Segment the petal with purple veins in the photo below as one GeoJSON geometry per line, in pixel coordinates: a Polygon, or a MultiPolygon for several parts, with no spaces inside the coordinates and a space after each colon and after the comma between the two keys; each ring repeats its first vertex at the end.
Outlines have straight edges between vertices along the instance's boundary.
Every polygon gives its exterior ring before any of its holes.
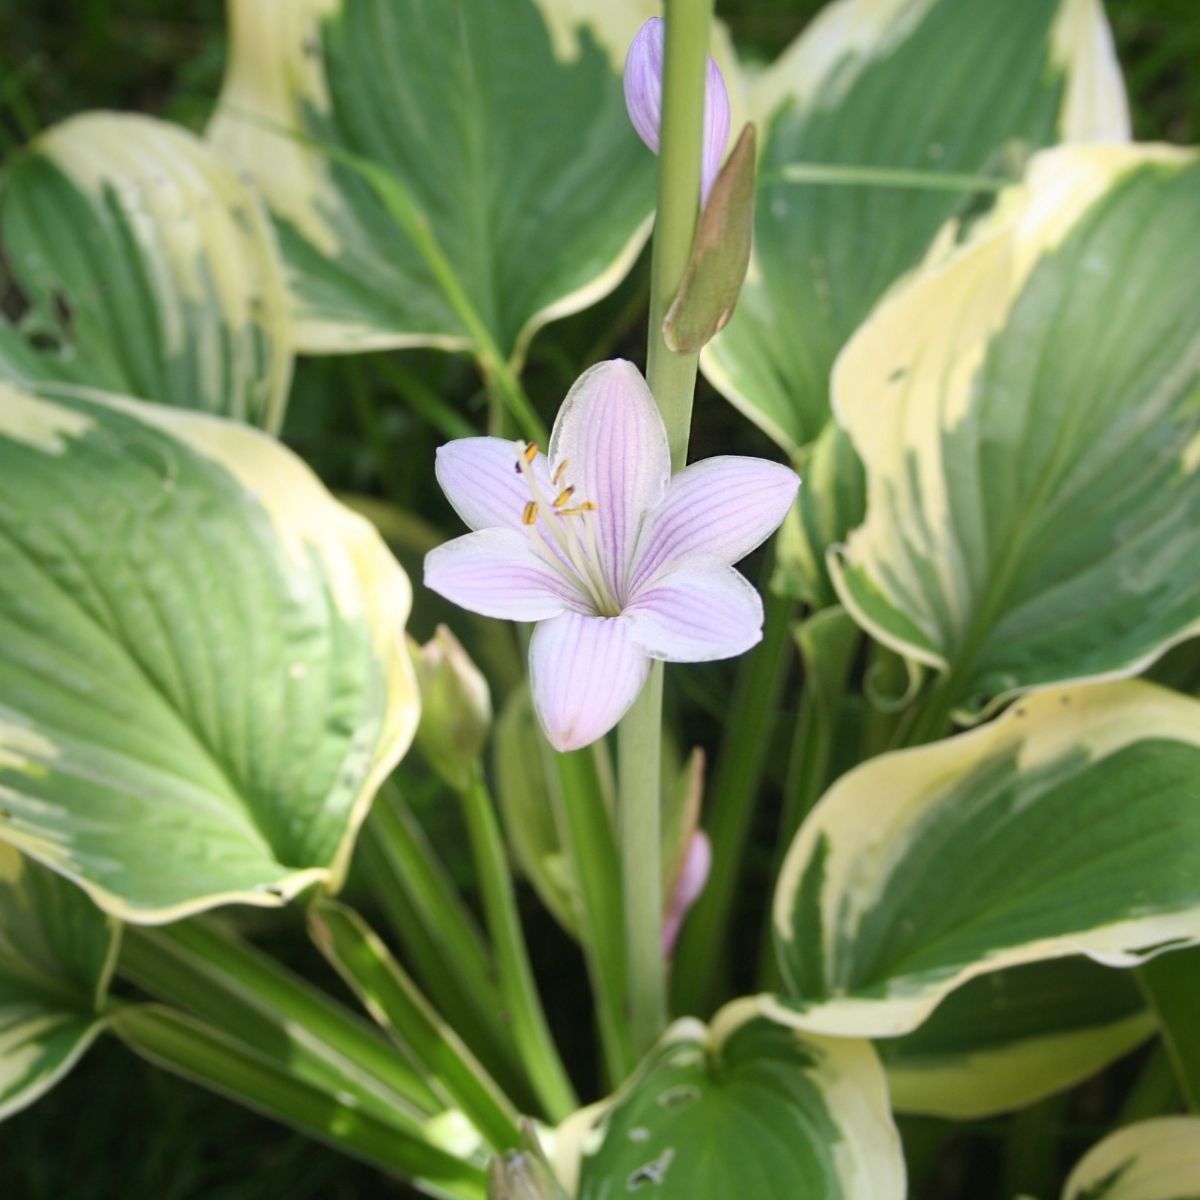
{"type": "MultiPolygon", "coordinates": [[[[531,498],[530,488],[522,475],[516,470],[517,452],[513,441],[492,437],[475,437],[455,440],[438,448],[435,465],[436,479],[459,517],[472,529],[520,527],[525,506],[531,498]]],[[[545,456],[540,453],[532,464],[535,478],[545,494],[550,490],[549,473],[545,456]]]]}
{"type": "Polygon", "coordinates": [[[733,568],[716,559],[691,559],[642,588],[624,610],[632,640],[652,658],[670,662],[698,662],[734,657],[753,647],[762,637],[763,610],[761,598],[748,580],[733,568]]]}
{"type": "Polygon", "coordinates": [[[665,428],[652,394],[638,369],[624,359],[601,363],[585,372],[571,389],[560,410],[550,439],[549,456],[552,471],[561,471],[561,482],[575,485],[574,502],[591,501],[597,510],[580,518],[562,518],[594,522],[601,569],[614,595],[623,592],[627,570],[644,513],[662,502],[670,477],[670,458],[665,428]]]}
{"type": "Polygon", "coordinates": [[[633,593],[656,575],[696,555],[712,556],[728,563],[737,562],[768,538],[778,527],[794,501],[800,478],[787,467],[762,459],[724,455],[690,465],[673,478],[663,504],[646,518],[629,579],[633,593]]]}
{"type": "Polygon", "coordinates": [[[535,707],[548,739],[557,750],[564,752],[586,746],[611,730],[630,707],[644,684],[650,664],[646,654],[631,641],[628,619],[587,616],[569,612],[537,625],[530,643],[530,681],[535,707]]]}
{"type": "Polygon", "coordinates": [[[585,611],[589,606],[576,585],[535,553],[531,539],[518,530],[486,529],[459,537],[429,552],[424,563],[424,585],[460,606],[489,617],[525,621],[535,621],[555,617],[567,610],[585,611]]]}

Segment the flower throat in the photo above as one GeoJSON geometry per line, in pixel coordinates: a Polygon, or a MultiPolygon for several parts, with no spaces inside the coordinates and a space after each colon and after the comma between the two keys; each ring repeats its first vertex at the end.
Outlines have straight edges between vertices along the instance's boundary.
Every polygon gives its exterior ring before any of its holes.
{"type": "Polygon", "coordinates": [[[539,556],[563,578],[582,587],[598,616],[609,617],[619,616],[622,608],[604,571],[595,527],[597,504],[589,499],[576,500],[576,487],[566,480],[569,463],[565,458],[555,466],[549,481],[555,492],[553,500],[546,501],[532,467],[539,452],[538,444],[519,441],[514,444],[517,452],[516,469],[528,486],[532,498],[522,507],[522,524],[527,527],[539,556]],[[553,547],[543,535],[543,529],[551,536],[553,547]]]}

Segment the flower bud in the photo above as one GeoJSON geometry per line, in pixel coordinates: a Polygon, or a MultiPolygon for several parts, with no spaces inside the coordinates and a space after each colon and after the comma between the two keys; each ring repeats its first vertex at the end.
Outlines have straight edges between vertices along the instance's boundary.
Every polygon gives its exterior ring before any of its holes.
{"type": "Polygon", "coordinates": [[[410,639],[409,649],[417,677],[423,707],[415,740],[424,758],[452,788],[460,789],[467,785],[472,770],[481,756],[492,719],[492,712],[488,684],[457,639],[446,626],[440,624],[431,640],[422,647],[410,639]]]}
{"type": "Polygon", "coordinates": [[[669,956],[672,952],[684,919],[704,890],[712,866],[712,851],[710,839],[702,830],[697,830],[690,840],[684,862],[666,910],[663,923],[662,944],[664,956],[669,956]]]}
{"type": "MultiPolygon", "coordinates": [[[[655,153],[659,152],[665,45],[665,21],[656,16],[644,24],[631,44],[625,67],[624,86],[627,110],[634,128],[647,146],[655,153]]],[[[710,55],[708,59],[704,122],[704,143],[701,186],[701,205],[705,203],[721,166],[729,136],[731,117],[729,97],[721,71],[710,55]]]]}
{"type": "Polygon", "coordinates": [[[566,1195],[551,1169],[531,1124],[527,1121],[522,1121],[520,1147],[492,1160],[488,1177],[488,1200],[567,1200],[566,1195]]]}

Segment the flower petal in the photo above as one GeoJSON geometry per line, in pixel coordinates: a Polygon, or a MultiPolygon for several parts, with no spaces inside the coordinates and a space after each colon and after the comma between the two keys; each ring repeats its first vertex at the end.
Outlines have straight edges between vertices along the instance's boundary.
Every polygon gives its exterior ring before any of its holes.
{"type": "Polygon", "coordinates": [[[706,204],[710,190],[722,167],[728,142],[731,122],[731,107],[723,75],[714,59],[709,56],[706,86],[706,102],[701,191],[701,208],[706,204]]]}
{"type": "Polygon", "coordinates": [[[629,623],[624,617],[608,618],[581,615],[569,612],[536,626],[530,645],[530,683],[535,706],[548,739],[557,750],[566,752],[592,743],[614,727],[640,693],[649,669],[649,659],[629,638],[629,623]]]}
{"type": "Polygon", "coordinates": [[[631,638],[652,658],[670,662],[697,662],[733,657],[753,647],[762,637],[763,607],[757,591],[741,573],[717,559],[692,559],[658,578],[642,589],[625,609],[624,615],[631,623],[631,638]]]}
{"type": "MultiPolygon", "coordinates": [[[[660,147],[661,103],[664,69],[665,23],[662,17],[648,19],[634,38],[627,56],[624,79],[626,105],[632,124],[645,144],[657,155],[660,147]]],[[[712,184],[720,170],[728,141],[731,119],[729,98],[723,75],[710,55],[706,82],[701,204],[705,202],[712,184]]]]}
{"type": "Polygon", "coordinates": [[[575,487],[574,502],[593,501],[598,510],[583,519],[595,521],[602,570],[615,595],[623,591],[629,562],[644,513],[662,500],[670,477],[670,458],[665,428],[650,390],[638,369],[624,359],[601,363],[585,372],[571,389],[558,414],[549,444],[550,466],[575,487]]]}
{"type": "MultiPolygon", "coordinates": [[[[517,454],[513,441],[494,437],[475,437],[456,440],[437,448],[435,469],[437,481],[457,513],[469,527],[476,530],[503,527],[520,528],[525,506],[532,496],[524,477],[516,470],[517,454]]],[[[544,493],[550,489],[547,461],[544,455],[539,454],[533,464],[534,474],[544,493]]]]}
{"type": "Polygon", "coordinates": [[[762,459],[724,455],[690,465],[672,479],[665,501],[645,521],[630,582],[632,593],[659,572],[671,568],[692,556],[705,554],[733,564],[763,542],[778,527],[794,501],[800,480],[790,468],[762,459]]]}
{"type": "Polygon", "coordinates": [[[462,607],[484,615],[504,619],[534,621],[554,617],[568,609],[588,608],[578,588],[536,554],[528,537],[516,530],[486,529],[459,537],[431,551],[425,558],[424,585],[462,607]]]}

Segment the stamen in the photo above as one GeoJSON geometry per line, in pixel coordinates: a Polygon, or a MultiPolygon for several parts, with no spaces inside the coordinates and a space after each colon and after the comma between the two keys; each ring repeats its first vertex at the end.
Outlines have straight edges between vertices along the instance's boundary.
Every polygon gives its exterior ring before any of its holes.
{"type": "Polygon", "coordinates": [[[552,502],[546,502],[533,467],[539,451],[536,444],[518,441],[513,444],[517,455],[516,470],[525,480],[531,496],[522,509],[522,524],[528,528],[536,551],[560,576],[581,588],[596,611],[605,615],[614,615],[619,612],[604,571],[593,523],[585,520],[585,530],[577,531],[571,522],[554,519],[560,517],[585,517],[599,507],[589,499],[571,507],[576,488],[572,483],[560,487],[568,467],[567,460],[560,461],[549,478],[558,492],[552,502]],[[556,549],[552,549],[543,534],[548,534],[556,549]],[[551,510],[544,519],[541,513],[551,510]]]}

